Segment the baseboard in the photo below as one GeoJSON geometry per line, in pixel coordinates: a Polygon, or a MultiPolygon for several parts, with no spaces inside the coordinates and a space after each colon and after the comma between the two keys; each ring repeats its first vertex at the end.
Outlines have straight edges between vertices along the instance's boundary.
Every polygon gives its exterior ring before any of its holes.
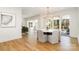
{"type": "Polygon", "coordinates": [[[21,36],[17,37],[11,38],[10,39],[0,40],[0,44],[1,43],[9,41],[19,39],[23,37],[21,36]]]}
{"type": "Polygon", "coordinates": [[[77,37],[71,37],[70,35],[70,38],[75,39],[77,39],[77,37]]]}

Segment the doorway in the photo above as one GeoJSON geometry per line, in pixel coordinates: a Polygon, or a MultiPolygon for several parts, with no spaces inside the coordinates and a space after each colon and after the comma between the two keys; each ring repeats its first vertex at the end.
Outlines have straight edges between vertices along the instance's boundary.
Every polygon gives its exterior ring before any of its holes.
{"type": "Polygon", "coordinates": [[[32,31],[36,31],[38,27],[38,20],[31,20],[27,21],[27,26],[30,32],[32,29],[32,31]]]}
{"type": "Polygon", "coordinates": [[[69,26],[70,24],[69,19],[62,19],[61,24],[61,35],[65,36],[69,36],[70,34],[70,30],[69,26]]]}

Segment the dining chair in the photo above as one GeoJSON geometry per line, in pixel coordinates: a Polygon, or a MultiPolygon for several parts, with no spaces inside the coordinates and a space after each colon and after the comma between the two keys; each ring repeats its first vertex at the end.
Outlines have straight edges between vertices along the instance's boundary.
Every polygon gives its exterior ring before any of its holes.
{"type": "Polygon", "coordinates": [[[60,41],[60,31],[56,30],[57,31],[53,31],[51,36],[50,34],[48,37],[48,41],[52,44],[59,43],[60,41]]]}
{"type": "Polygon", "coordinates": [[[38,30],[37,33],[37,38],[39,42],[46,42],[47,40],[47,36],[45,35],[44,34],[42,30],[38,30]]]}

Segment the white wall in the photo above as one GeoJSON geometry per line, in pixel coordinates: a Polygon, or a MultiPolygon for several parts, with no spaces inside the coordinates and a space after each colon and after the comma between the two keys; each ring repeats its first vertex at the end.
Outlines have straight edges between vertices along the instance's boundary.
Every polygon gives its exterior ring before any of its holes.
{"type": "Polygon", "coordinates": [[[78,10],[79,12],[78,8],[68,8],[70,9],[63,10],[59,12],[54,13],[53,15],[55,16],[59,16],[70,15],[70,36],[73,37],[77,37],[79,34],[79,17],[78,14],[79,14],[78,10]]]}
{"type": "Polygon", "coordinates": [[[27,19],[23,18],[22,22],[22,26],[27,26],[27,19]]]}
{"type": "Polygon", "coordinates": [[[47,23],[46,19],[42,18],[39,17],[41,16],[37,17],[34,17],[34,19],[32,18],[33,19],[27,18],[29,19],[23,19],[23,24],[21,25],[26,26],[27,26],[27,22],[29,21],[38,20],[37,23],[38,21],[37,28],[38,29],[42,29],[46,28],[46,21],[47,23]]]}
{"type": "Polygon", "coordinates": [[[78,18],[77,23],[78,21],[77,25],[78,29],[78,38],[79,36],[79,7],[78,10],[77,14],[78,18]]]}
{"type": "Polygon", "coordinates": [[[8,41],[11,40],[21,38],[21,24],[22,20],[21,9],[19,8],[7,8],[9,7],[5,8],[7,7],[2,8],[1,6],[0,11],[0,13],[4,13],[11,14],[15,15],[16,25],[16,27],[10,28],[1,28],[0,26],[0,42],[8,41]]]}

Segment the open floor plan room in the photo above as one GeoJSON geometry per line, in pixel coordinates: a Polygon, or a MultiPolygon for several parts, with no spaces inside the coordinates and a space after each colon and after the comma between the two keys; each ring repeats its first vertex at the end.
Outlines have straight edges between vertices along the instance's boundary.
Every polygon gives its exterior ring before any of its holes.
{"type": "Polygon", "coordinates": [[[0,7],[0,51],[78,51],[79,49],[79,8],[77,7],[0,7]]]}

